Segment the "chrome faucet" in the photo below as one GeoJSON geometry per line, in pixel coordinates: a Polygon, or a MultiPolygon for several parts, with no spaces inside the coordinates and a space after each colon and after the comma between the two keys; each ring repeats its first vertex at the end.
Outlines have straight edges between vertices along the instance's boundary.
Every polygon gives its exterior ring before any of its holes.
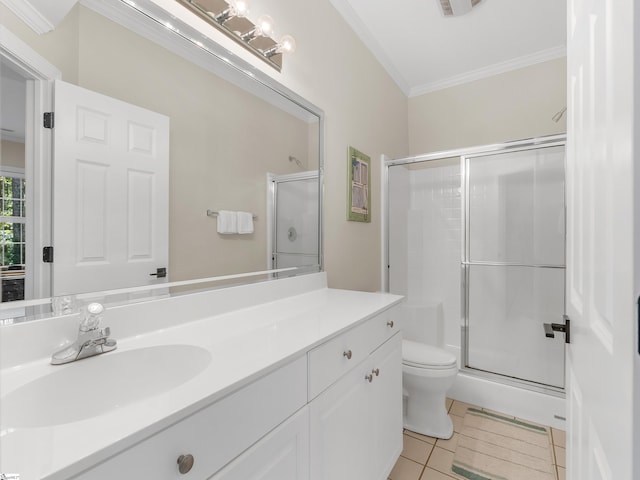
{"type": "Polygon", "coordinates": [[[84,358],[108,352],[117,349],[117,343],[115,339],[109,338],[110,334],[110,327],[100,328],[101,318],[104,308],[100,303],[92,303],[87,306],[87,311],[85,316],[79,325],[78,338],[73,342],[66,345],[61,349],[53,354],[51,360],[51,365],[57,365],[69,363],[84,358]]]}

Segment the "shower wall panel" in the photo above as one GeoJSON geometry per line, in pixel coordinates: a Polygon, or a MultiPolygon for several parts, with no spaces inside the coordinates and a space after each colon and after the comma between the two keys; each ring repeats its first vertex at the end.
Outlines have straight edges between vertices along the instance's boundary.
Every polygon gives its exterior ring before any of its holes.
{"type": "Polygon", "coordinates": [[[460,264],[461,252],[461,201],[460,197],[461,179],[459,157],[408,166],[394,166],[389,169],[389,228],[390,292],[407,295],[406,304],[418,307],[435,303],[442,303],[444,323],[444,343],[457,349],[460,345],[461,294],[460,290],[461,276],[460,264]]]}

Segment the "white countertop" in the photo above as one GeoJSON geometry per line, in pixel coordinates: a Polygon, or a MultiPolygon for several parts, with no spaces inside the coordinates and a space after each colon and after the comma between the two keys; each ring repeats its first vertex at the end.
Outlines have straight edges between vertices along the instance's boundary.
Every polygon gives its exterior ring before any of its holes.
{"type": "MultiPolygon", "coordinates": [[[[202,372],[177,388],[82,421],[39,428],[11,428],[11,420],[0,416],[0,473],[19,473],[21,480],[67,478],[121,451],[302,355],[320,343],[398,303],[403,297],[389,294],[356,292],[323,288],[305,293],[125,338],[114,336],[118,341],[118,349],[104,356],[155,345],[193,345],[205,348],[213,359],[202,372]]],[[[85,362],[91,362],[91,358],[62,366],[50,366],[48,357],[0,371],[0,383],[2,396],[41,376],[85,362]]],[[[84,388],[89,388],[100,378],[88,378],[84,388]]]]}

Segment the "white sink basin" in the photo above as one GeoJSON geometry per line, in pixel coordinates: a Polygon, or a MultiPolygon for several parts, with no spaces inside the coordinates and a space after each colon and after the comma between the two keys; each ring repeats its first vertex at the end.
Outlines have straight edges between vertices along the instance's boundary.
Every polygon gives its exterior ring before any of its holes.
{"type": "Polygon", "coordinates": [[[50,374],[41,377],[0,398],[0,417],[3,428],[19,428],[42,427],[84,420],[176,388],[202,372],[211,361],[211,354],[203,348],[189,345],[163,345],[119,352],[115,351],[88,358],[61,366],[52,366],[50,374]]]}

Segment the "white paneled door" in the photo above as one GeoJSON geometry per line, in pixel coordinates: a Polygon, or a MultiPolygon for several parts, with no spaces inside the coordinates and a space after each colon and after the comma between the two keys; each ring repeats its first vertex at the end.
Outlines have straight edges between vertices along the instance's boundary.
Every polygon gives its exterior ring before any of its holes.
{"type": "Polygon", "coordinates": [[[640,405],[634,395],[638,389],[634,267],[634,154],[638,147],[638,136],[634,129],[634,104],[638,84],[635,77],[640,58],[634,54],[634,31],[638,23],[635,0],[568,0],[568,131],[567,154],[567,312],[571,320],[571,342],[567,351],[567,385],[568,425],[567,478],[575,480],[630,480],[640,478],[636,418],[640,405]]]}
{"type": "Polygon", "coordinates": [[[54,100],[55,121],[54,128],[53,201],[54,237],[53,296],[157,283],[156,269],[168,267],[168,209],[169,117],[60,81],[56,81],[54,100]]]}

